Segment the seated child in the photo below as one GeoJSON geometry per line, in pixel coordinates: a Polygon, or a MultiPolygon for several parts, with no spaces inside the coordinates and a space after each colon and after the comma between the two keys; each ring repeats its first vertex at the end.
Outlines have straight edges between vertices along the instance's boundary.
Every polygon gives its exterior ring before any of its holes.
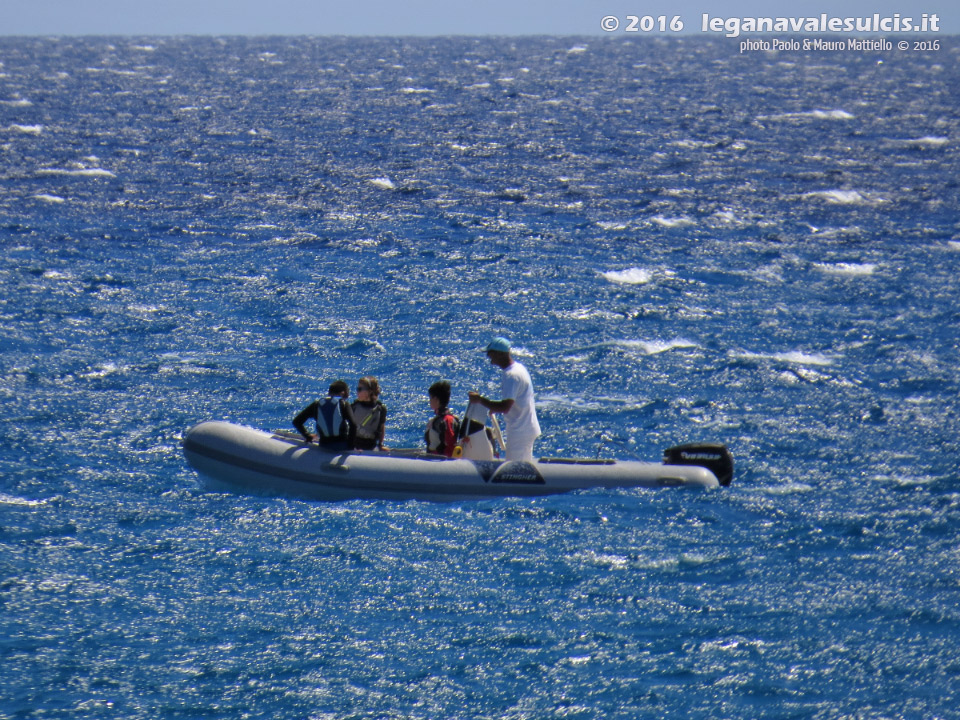
{"type": "Polygon", "coordinates": [[[438,381],[429,388],[430,407],[434,412],[434,417],[428,422],[425,432],[425,436],[428,452],[452,457],[456,446],[460,428],[460,424],[458,420],[448,409],[451,391],[450,382],[438,381]]]}

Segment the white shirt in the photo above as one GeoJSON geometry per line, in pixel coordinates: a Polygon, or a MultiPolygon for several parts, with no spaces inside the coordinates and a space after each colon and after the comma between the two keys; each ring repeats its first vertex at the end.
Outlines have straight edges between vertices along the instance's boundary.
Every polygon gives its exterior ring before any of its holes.
{"type": "Polygon", "coordinates": [[[503,400],[512,399],[514,403],[511,409],[504,416],[507,424],[508,444],[517,440],[533,440],[542,433],[536,414],[534,393],[530,376],[526,369],[521,363],[514,361],[511,365],[502,370],[501,385],[501,396],[503,400]]]}

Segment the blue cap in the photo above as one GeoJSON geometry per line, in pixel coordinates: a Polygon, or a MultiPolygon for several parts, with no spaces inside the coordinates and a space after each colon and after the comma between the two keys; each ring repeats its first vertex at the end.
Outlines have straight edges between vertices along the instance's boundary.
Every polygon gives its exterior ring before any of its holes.
{"type": "Polygon", "coordinates": [[[511,349],[511,344],[509,340],[503,337],[497,337],[490,342],[486,349],[488,351],[496,351],[505,353],[509,353],[511,349]]]}

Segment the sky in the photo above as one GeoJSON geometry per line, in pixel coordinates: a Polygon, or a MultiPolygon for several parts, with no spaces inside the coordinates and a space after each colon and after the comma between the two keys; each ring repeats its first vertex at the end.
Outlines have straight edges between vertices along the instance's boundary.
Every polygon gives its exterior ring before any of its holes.
{"type": "Polygon", "coordinates": [[[609,15],[619,20],[617,33],[623,34],[631,15],[681,19],[686,33],[701,33],[702,13],[724,18],[761,16],[810,17],[826,12],[836,17],[886,15],[917,16],[936,13],[940,18],[940,35],[960,34],[960,11],[955,0],[765,0],[264,0],[6,0],[0,15],[0,35],[358,35],[425,36],[454,35],[610,35],[601,29],[601,19],[609,15]]]}

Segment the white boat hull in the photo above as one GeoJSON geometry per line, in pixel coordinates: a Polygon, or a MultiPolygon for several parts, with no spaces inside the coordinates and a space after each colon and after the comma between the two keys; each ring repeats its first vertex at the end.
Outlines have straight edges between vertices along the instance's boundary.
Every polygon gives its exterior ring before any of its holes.
{"type": "Polygon", "coordinates": [[[630,461],[542,459],[534,463],[453,459],[413,451],[332,453],[291,434],[274,434],[226,422],[204,422],[188,430],[183,441],[184,454],[192,467],[216,486],[268,494],[279,494],[328,501],[363,499],[454,501],[513,496],[538,496],[591,488],[651,488],[685,486],[716,487],[720,484],[711,470],[693,465],[671,465],[630,461]]]}

